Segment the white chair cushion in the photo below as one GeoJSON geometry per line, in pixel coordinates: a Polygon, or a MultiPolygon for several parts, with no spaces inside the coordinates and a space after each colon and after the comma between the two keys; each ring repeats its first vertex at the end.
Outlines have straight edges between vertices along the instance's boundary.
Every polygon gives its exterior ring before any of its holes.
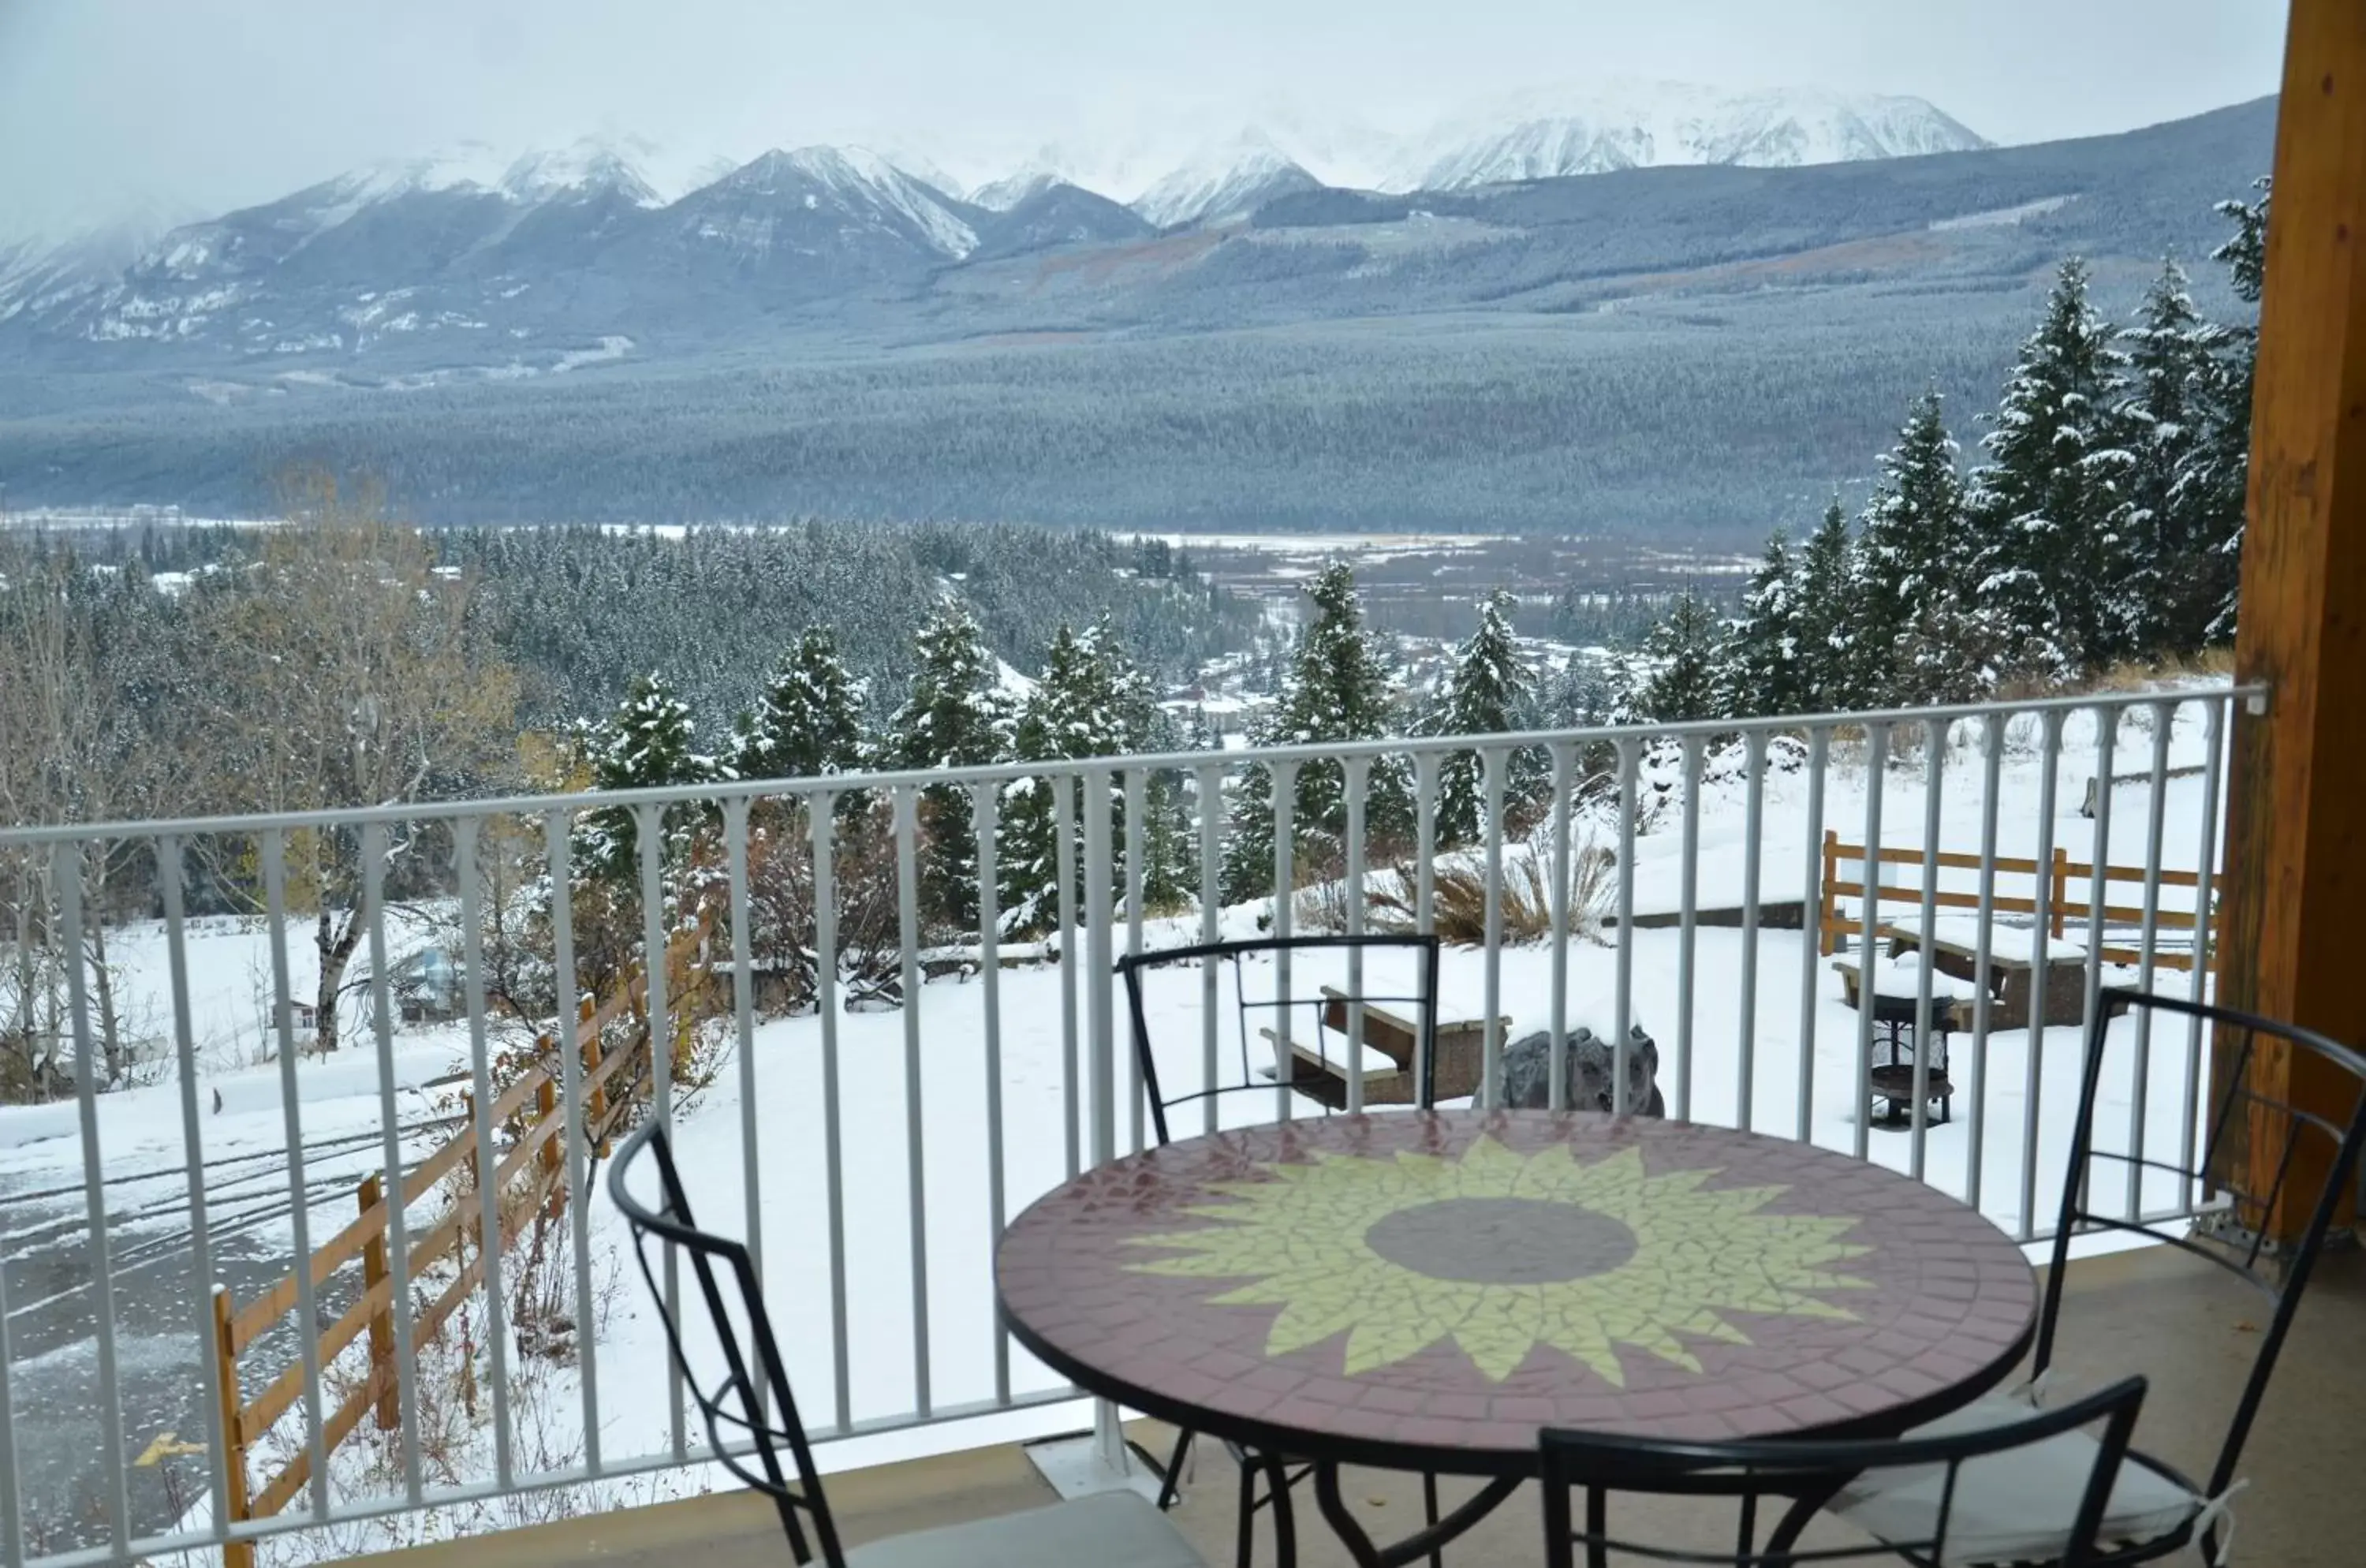
{"type": "Polygon", "coordinates": [[[1206,1568],[1206,1564],[1161,1511],[1138,1494],[1121,1490],[1009,1515],[894,1537],[849,1551],[847,1568],[1206,1568]]]}
{"type": "MultiPolygon", "coordinates": [[[[2099,1442],[2086,1430],[2073,1430],[2044,1440],[1967,1461],[1957,1475],[1942,1563],[1952,1565],[2054,1562],[2061,1557],[2098,1459],[2099,1442]]],[[[1935,1533],[1947,1468],[1938,1465],[1867,1472],[1839,1495],[1829,1511],[1873,1537],[1888,1541],[1928,1541],[1935,1533]]],[[[2201,1510],[2202,1499],[2132,1457],[2122,1465],[2105,1508],[2101,1538],[2106,1541],[2155,1540],[2173,1531],[2201,1510]]],[[[2011,1424],[2034,1414],[2025,1398],[1993,1393],[1965,1408],[1906,1434],[1910,1440],[2011,1424]]]]}

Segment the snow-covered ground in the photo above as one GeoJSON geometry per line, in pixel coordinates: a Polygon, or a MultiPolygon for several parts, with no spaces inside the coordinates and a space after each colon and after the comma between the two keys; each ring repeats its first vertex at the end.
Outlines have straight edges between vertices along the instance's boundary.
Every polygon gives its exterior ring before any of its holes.
{"type": "MultiPolygon", "coordinates": [[[[842,1014],[836,1019],[846,1314],[833,1315],[822,1021],[809,1016],[760,1022],[745,1063],[734,1056],[678,1121],[679,1156],[702,1224],[760,1236],[771,1309],[809,1427],[893,1423],[917,1411],[923,1342],[930,1404],[938,1410],[993,1399],[997,1352],[990,1273],[987,985],[974,977],[927,984],[917,998],[918,1083],[908,1080],[906,1013],[842,1014]],[[915,1258],[925,1260],[926,1329],[918,1331],[915,1258]],[[846,1382],[837,1379],[836,1334],[844,1335],[846,1382]],[[919,1148],[907,1141],[916,1097],[919,1148]]],[[[1857,1027],[1828,960],[1804,961],[1802,931],[1760,932],[1753,993],[1742,991],[1743,933],[1699,930],[1691,996],[1679,990],[1681,936],[1672,928],[1630,932],[1633,1013],[1660,1043],[1662,1088],[1694,1118],[1854,1147],[1857,1027]]],[[[2022,1031],[1955,1040],[1955,1118],[1928,1130],[1924,1177],[2018,1233],[2048,1222],[2070,1135],[2081,1043],[2076,1028],[2057,1027],[2036,1047],[2022,1031]],[[2023,1168],[2034,1170],[2034,1213],[2024,1210],[2023,1168]]],[[[998,976],[1002,1176],[1010,1215],[1066,1177],[1068,1067],[1062,987],[1085,982],[1073,967],[1027,967],[998,976]]],[[[200,1128],[207,1157],[285,1147],[278,1069],[249,1065],[239,1045],[254,1029],[260,932],[224,926],[192,941],[193,1004],[225,1047],[207,1059],[200,1128]]],[[[662,1328],[625,1255],[630,1243],[603,1194],[592,1209],[594,1270],[608,1303],[595,1351],[601,1455],[611,1465],[668,1450],[670,1404],[662,1328]]],[[[117,1247],[183,1225],[167,1200],[183,1157],[178,1088],[168,1083],[106,1097],[97,1118],[106,1169],[164,1174],[109,1190],[126,1214],[117,1247]]],[[[1866,780],[1860,757],[1836,750],[1820,819],[1809,819],[1805,773],[1778,771],[1766,784],[1760,839],[1763,899],[1798,899],[1826,826],[1858,842],[1865,826],[1866,780]]],[[[2069,719],[2054,807],[2042,805],[2034,719],[2005,758],[1996,805],[2000,852],[2034,855],[2045,816],[2074,861],[2090,857],[2096,825],[2077,811],[2095,763],[2092,719],[2069,719]]],[[[2106,1067],[2100,1139],[2112,1146],[2140,1119],[2153,1147],[2177,1147],[2199,1058],[2181,1030],[2151,1041],[2151,1076],[2140,1095],[2124,1049],[2106,1067]]],[[[73,1106],[0,1110],[0,1191],[76,1183],[83,1156],[73,1106]]],[[[366,1048],[299,1067],[300,1111],[306,1141],[377,1130],[378,1064],[366,1048]]],[[[1741,780],[1713,768],[1701,802],[1698,901],[1705,909],[1740,903],[1749,847],[1741,780]]],[[[1151,971],[1147,1008],[1163,1084],[1170,1093],[1200,1082],[1200,976],[1195,968],[1151,971]]],[[[524,1450],[569,1463],[580,1446],[578,1369],[512,1357],[522,1415],[539,1434],[524,1450]]],[[[440,1113],[430,1080],[461,1063],[466,1028],[402,1033],[393,1056],[406,1123],[440,1113]]],[[[1682,813],[1672,805],[1651,818],[1635,844],[1638,913],[1673,909],[1681,899],[1682,813]]],[[[1614,932],[1570,946],[1567,1021],[1608,1032],[1620,963],[1614,932]]],[[[1939,841],[1949,851],[1979,848],[1985,804],[1976,728],[1941,773],[1939,841]]],[[[1499,991],[1515,1036],[1549,1026],[1553,953],[1540,943],[1501,953],[1499,991]]],[[[923,1427],[831,1446],[831,1462],[866,1461],[1008,1436],[1002,1426],[923,1427]]],[[[2164,865],[2191,870],[2203,855],[2203,781],[2183,776],[2159,794],[2164,865]]],[[[1927,781],[1921,760],[1893,764],[1884,777],[1883,842],[1921,846],[1927,781]]],[[[2115,793],[2109,861],[2143,864],[2154,792],[2136,784],[2115,793]]],[[[1445,1011],[1480,1015],[1487,956],[1455,948],[1444,959],[1445,1011]]],[[[2172,770],[2203,761],[2203,714],[2198,702],[2181,710],[2168,752],[2172,770]]],[[[608,1487],[606,1501],[700,1489],[714,1476],[697,1469],[608,1487]]],[[[2151,767],[2153,738],[2133,718],[2121,732],[2115,771],[2124,778],[2151,767]]],[[[366,1537],[341,1531],[337,1551],[486,1523],[482,1514],[366,1537]]],[[[136,994],[161,982],[144,931],[122,936],[136,994]]],[[[1270,1119],[1275,1101],[1262,1091],[1222,1101],[1228,1125],[1270,1119]]],[[[353,1212],[347,1184],[316,1198],[316,1239],[353,1212]]],[[[1050,1390],[1056,1381],[1013,1347],[1011,1393],[1050,1390]]],[[[1910,1138],[1874,1130],[1870,1157],[1907,1169],[1910,1138]]],[[[1194,917],[1149,926],[1150,946],[1199,939],[1194,917]]],[[[1291,989],[1307,998],[1333,975],[1301,955],[1291,989]]],[[[456,1449],[460,1467],[491,1463],[480,1429],[456,1449]]],[[[395,1484],[355,1465],[338,1483],[357,1493],[395,1484]]],[[[1227,934],[1252,934],[1262,908],[1226,909],[1227,934]]],[[[357,1176],[377,1153],[366,1144],[336,1156],[357,1176]]],[[[1226,1051],[1238,1050],[1233,1009],[1222,1012],[1226,1051]]],[[[1271,965],[1251,965],[1249,987],[1269,986],[1271,965]]],[[[2161,986],[2184,995],[2189,977],[2164,972],[2161,986]]],[[[1120,1146],[1132,1147],[1130,1118],[1120,1112],[1120,1146]]],[[[254,1233],[287,1241],[285,1220],[254,1233]]],[[[155,1433],[128,1434],[136,1453],[155,1433]]]]}

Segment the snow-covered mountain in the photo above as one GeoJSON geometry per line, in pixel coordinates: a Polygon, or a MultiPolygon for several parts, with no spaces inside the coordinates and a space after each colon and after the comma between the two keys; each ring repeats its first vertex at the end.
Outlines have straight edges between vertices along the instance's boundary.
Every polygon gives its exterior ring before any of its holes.
{"type": "Polygon", "coordinates": [[[1056,167],[1042,164],[1031,164],[1008,175],[970,187],[963,197],[969,204],[995,212],[1006,212],[1056,185],[1077,184],[1056,167]]]}
{"type": "Polygon", "coordinates": [[[1164,176],[1129,205],[1157,229],[1220,222],[1244,217],[1267,201],[1300,191],[1320,188],[1323,182],[1259,133],[1251,132],[1231,142],[1209,148],[1164,176]]]}
{"type": "Polygon", "coordinates": [[[1840,94],[1812,87],[1740,94],[1681,83],[1630,83],[1538,91],[1459,118],[1405,144],[1381,186],[1391,190],[1446,189],[1671,164],[1804,165],[1967,150],[1989,143],[1920,97],[1840,94]]]}
{"type": "MultiPolygon", "coordinates": [[[[768,152],[714,185],[685,197],[678,208],[733,207],[742,210],[786,200],[788,213],[826,214],[879,232],[911,239],[945,258],[959,259],[976,246],[976,233],[955,213],[944,193],[909,175],[879,155],[862,148],[814,146],[792,151],[768,152]]],[[[752,243],[753,234],[706,236],[752,243]]]]}

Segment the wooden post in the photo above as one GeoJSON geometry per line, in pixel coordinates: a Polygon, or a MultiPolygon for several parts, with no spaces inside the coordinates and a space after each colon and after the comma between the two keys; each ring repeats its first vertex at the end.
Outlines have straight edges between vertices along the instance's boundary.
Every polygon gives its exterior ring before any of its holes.
{"type": "MultiPolygon", "coordinates": [[[[370,1316],[368,1330],[370,1376],[383,1380],[374,1416],[380,1431],[397,1430],[400,1421],[392,1303],[390,1299],[370,1316]]],[[[382,1190],[380,1176],[374,1173],[365,1177],[356,1190],[360,1217],[366,1223],[375,1210],[378,1213],[374,1233],[365,1243],[362,1260],[366,1292],[374,1291],[389,1279],[387,1213],[381,1207],[382,1190]]]]}
{"type": "Polygon", "coordinates": [[[1836,920],[1836,897],[1831,887],[1837,877],[1839,836],[1836,830],[1828,829],[1824,835],[1820,903],[1819,912],[1818,941],[1820,954],[1828,956],[1834,953],[1833,930],[1836,920]]]}
{"type": "MultiPolygon", "coordinates": [[[[2358,718],[2366,709],[2366,8],[2352,0],[2293,0],[2287,30],[2256,373],[2236,679],[2272,683],[2265,714],[2236,713],[2233,728],[2217,997],[2221,1002],[2313,1028],[2351,1044],[2366,1043],[2366,988],[2356,984],[2356,955],[2366,923],[2366,738],[2358,718]]],[[[2354,1085],[2313,1056],[2261,1040],[2250,1064],[2253,1092],[2327,1116],[2346,1119],[2354,1085]]],[[[2232,1125],[2218,1171],[2246,1192],[2265,1195],[2284,1148],[2282,1117],[2254,1107],[2249,1125],[2232,1125]]],[[[2296,1235],[2325,1178],[2326,1140],[2301,1141],[2278,1210],[2244,1216],[2276,1239],[2296,1235]]],[[[2214,1051],[2214,1089],[2227,1090],[2236,1041],[2219,1039],[2214,1051]]]]}
{"type": "Polygon", "coordinates": [[[535,1134],[543,1139],[537,1156],[546,1194],[545,1213],[554,1217],[563,1210],[568,1193],[559,1179],[564,1134],[557,1123],[557,1085],[546,1075],[536,1088],[537,1124],[535,1134]]]}
{"type": "Polygon", "coordinates": [[[2068,855],[2066,847],[2057,845],[2054,848],[2048,903],[2051,936],[2059,940],[2066,935],[2065,904],[2067,897],[2068,870],[2068,855]]]}
{"type": "MultiPolygon", "coordinates": [[[[581,1041],[584,1073],[587,1080],[596,1074],[603,1059],[600,1032],[591,1026],[597,1012],[592,999],[588,997],[581,998],[580,1010],[583,1027],[581,1041]]],[[[604,1134],[608,1104],[605,1085],[602,1083],[593,1087],[589,1092],[585,1108],[587,1140],[595,1131],[604,1134]]],[[[597,1157],[604,1159],[610,1155],[609,1140],[601,1134],[593,1150],[597,1157]]]]}
{"type": "MultiPolygon", "coordinates": [[[[232,1329],[232,1300],[228,1288],[217,1284],[212,1293],[215,1347],[220,1392],[221,1427],[226,1447],[225,1462],[227,1495],[219,1501],[223,1514],[229,1523],[243,1522],[250,1517],[245,1442],[242,1429],[242,1403],[238,1372],[238,1354],[232,1329]]],[[[227,1543],[222,1550],[223,1568],[254,1568],[254,1548],[252,1541],[239,1540],[227,1543]]]]}

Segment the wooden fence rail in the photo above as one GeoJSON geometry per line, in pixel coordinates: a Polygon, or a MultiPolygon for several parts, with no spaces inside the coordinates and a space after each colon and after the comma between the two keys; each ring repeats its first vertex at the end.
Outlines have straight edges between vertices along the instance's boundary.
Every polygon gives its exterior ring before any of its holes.
{"type": "MultiPolygon", "coordinates": [[[[1998,874],[2029,877],[2032,888],[2025,897],[1998,891],[1990,900],[1992,913],[2035,916],[2041,911],[2036,893],[2041,875],[2046,886],[2045,908],[2052,937],[2065,938],[2070,919],[2087,917],[2096,869],[2092,863],[2071,861],[2066,850],[2057,846],[2046,865],[2026,857],[1997,856],[1993,863],[1998,874]],[[2088,883],[2087,896],[2073,905],[2071,884],[2088,883]]],[[[1842,927],[1837,916],[1840,898],[1868,897],[1865,880],[1842,880],[1838,870],[1842,863],[1867,863],[1865,845],[1842,843],[1836,831],[1826,830],[1817,931],[1820,953],[1831,955],[1842,927]]],[[[1977,853],[1884,847],[1873,858],[1878,864],[1976,871],[1984,863],[1977,853]]],[[[1921,881],[1892,883],[1876,877],[1872,896],[1876,902],[1921,905],[1926,896],[1921,881]]],[[[2156,930],[2191,931],[2198,926],[2196,911],[2156,908],[2153,919],[2156,930]]],[[[2107,901],[2113,883],[2144,885],[2148,877],[2145,868],[2105,864],[2101,871],[2107,901]]],[[[1977,893],[1941,887],[1931,897],[1937,908],[1977,910],[1981,902],[1977,893]]],[[[2143,908],[2105,902],[2101,916],[2107,923],[2141,924],[2146,917],[2143,908]]],[[[2156,951],[2152,959],[2158,967],[2189,972],[2194,960],[2191,951],[2156,951]]],[[[2163,868],[2158,874],[2160,887],[2199,888],[2197,873],[2163,868]]],[[[2134,965],[2143,959],[2139,948],[2106,945],[2099,950],[2105,962],[2134,965]]]]}
{"type": "MultiPolygon", "coordinates": [[[[364,1290],[333,1324],[318,1334],[318,1363],[324,1368],[356,1340],[367,1336],[369,1371],[323,1418],[324,1452],[333,1452],[374,1409],[380,1430],[400,1426],[389,1224],[392,1209],[380,1175],[372,1174],[358,1183],[356,1218],[312,1252],[308,1266],[316,1291],[348,1263],[361,1262],[364,1290]]],[[[250,1491],[249,1452],[303,1396],[304,1372],[300,1357],[272,1378],[250,1402],[243,1397],[239,1374],[240,1355],[285,1319],[299,1302],[298,1278],[292,1272],[252,1301],[238,1305],[225,1287],[215,1287],[213,1309],[223,1429],[228,1446],[226,1517],[234,1522],[274,1517],[300,1493],[312,1478],[309,1444],[256,1491],[250,1491]]],[[[561,1210],[569,1197],[558,1081],[551,1068],[535,1064],[503,1089],[490,1110],[493,1126],[518,1125],[492,1176],[496,1191],[507,1195],[524,1175],[531,1178],[512,1212],[520,1216],[561,1210]]],[[[602,1006],[583,998],[572,1043],[582,1064],[585,1145],[602,1155],[630,1097],[615,1081],[648,1053],[650,1032],[644,1026],[628,1048],[603,1055],[602,1032],[646,995],[646,976],[637,976],[602,1006]]],[[[416,1282],[448,1257],[460,1264],[452,1280],[412,1318],[412,1350],[425,1350],[485,1275],[481,1208],[459,1201],[408,1249],[404,1279],[416,1282]]],[[[469,1123],[411,1168],[392,1199],[407,1211],[456,1172],[476,1173],[477,1149],[472,1106],[469,1123]]],[[[694,961],[705,936],[703,925],[676,938],[667,966],[694,961]]],[[[242,1540],[225,1547],[224,1568],[254,1568],[254,1543],[242,1540]]],[[[506,1247],[513,1238],[507,1218],[493,1245],[506,1247]]],[[[546,1054],[558,1048],[549,1034],[539,1043],[546,1054]]]]}

